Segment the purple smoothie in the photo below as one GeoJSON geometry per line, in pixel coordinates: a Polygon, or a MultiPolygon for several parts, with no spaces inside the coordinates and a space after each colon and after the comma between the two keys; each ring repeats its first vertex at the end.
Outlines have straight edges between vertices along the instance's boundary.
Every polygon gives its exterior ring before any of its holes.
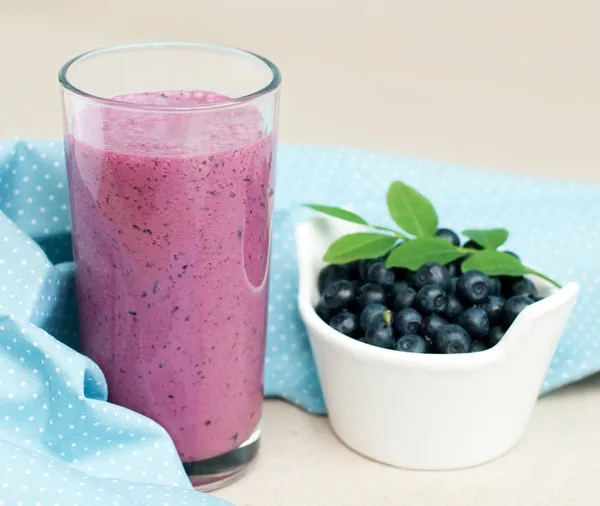
{"type": "MultiPolygon", "coordinates": [[[[250,107],[176,114],[107,108],[81,111],[66,142],[72,212],[74,249],[83,351],[101,367],[108,382],[110,400],[152,418],[169,432],[184,462],[206,459],[235,449],[253,433],[261,418],[268,287],[268,270],[273,192],[274,137],[266,134],[259,110],[250,107]]],[[[194,105],[221,101],[226,98],[212,93],[171,91],[118,96],[117,100],[156,105],[194,105]]]]}

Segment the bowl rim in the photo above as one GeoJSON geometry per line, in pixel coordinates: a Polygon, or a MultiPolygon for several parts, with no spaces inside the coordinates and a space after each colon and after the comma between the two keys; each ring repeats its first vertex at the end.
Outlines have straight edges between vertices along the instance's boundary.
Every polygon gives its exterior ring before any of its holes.
{"type": "Polygon", "coordinates": [[[394,366],[405,366],[423,368],[430,368],[435,370],[478,369],[486,366],[507,355],[511,349],[519,344],[512,337],[525,331],[535,319],[552,312],[576,298],[580,288],[578,283],[570,282],[559,289],[547,281],[534,275],[526,275],[538,287],[548,291],[549,295],[529,306],[522,312],[508,329],[504,338],[495,346],[481,352],[457,354],[425,354],[402,352],[380,348],[353,339],[334,330],[317,315],[313,304],[313,295],[316,291],[317,281],[311,274],[313,263],[306,255],[301,255],[300,250],[308,247],[307,235],[313,226],[314,219],[297,224],[295,233],[299,283],[298,298],[299,311],[311,339],[319,339],[365,362],[385,363],[394,366]]]}

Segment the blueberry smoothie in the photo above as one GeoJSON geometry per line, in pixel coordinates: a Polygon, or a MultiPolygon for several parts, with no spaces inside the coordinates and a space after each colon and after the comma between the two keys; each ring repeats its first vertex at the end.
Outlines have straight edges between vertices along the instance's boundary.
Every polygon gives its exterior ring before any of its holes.
{"type": "MultiPolygon", "coordinates": [[[[73,224],[73,238],[83,350],[105,372],[111,401],[146,415],[162,425],[172,437],[183,462],[201,461],[234,450],[253,433],[261,417],[266,324],[275,145],[274,136],[265,132],[262,116],[255,107],[190,111],[172,114],[136,109],[81,110],[65,140],[73,224]]],[[[121,95],[115,100],[157,106],[191,106],[223,101],[227,98],[210,92],[167,91],[121,95]]]]}

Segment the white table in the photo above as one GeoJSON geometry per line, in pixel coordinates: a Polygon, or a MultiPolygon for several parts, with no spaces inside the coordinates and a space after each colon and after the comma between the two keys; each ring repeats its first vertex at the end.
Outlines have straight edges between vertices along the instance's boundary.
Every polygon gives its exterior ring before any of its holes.
{"type": "MultiPolygon", "coordinates": [[[[281,136],[283,142],[352,145],[501,170],[591,180],[600,180],[598,133],[600,113],[600,68],[597,57],[600,47],[600,3],[582,1],[571,4],[533,0],[428,2],[373,0],[368,2],[324,0],[269,0],[210,2],[206,0],[107,0],[101,3],[77,0],[34,0],[0,3],[0,36],[2,69],[0,73],[0,136],[59,137],[61,125],[56,72],[65,59],[84,50],[116,43],[158,39],[197,39],[245,47],[272,58],[284,73],[281,136]]],[[[325,418],[313,417],[279,401],[268,401],[265,408],[263,448],[251,474],[218,494],[240,506],[359,506],[411,504],[423,505],[556,506],[599,504],[600,378],[593,379],[542,398],[522,444],[506,457],[482,467],[456,472],[426,473],[398,470],[369,461],[344,448],[333,435],[325,418]]]]}

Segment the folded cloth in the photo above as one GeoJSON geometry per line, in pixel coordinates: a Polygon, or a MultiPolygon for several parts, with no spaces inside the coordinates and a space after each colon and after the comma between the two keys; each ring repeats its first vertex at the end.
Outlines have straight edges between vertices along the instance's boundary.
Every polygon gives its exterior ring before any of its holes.
{"type": "MultiPolygon", "coordinates": [[[[0,505],[58,504],[159,505],[226,504],[217,498],[192,491],[168,434],[151,420],[107,402],[106,382],[98,366],[77,352],[78,336],[67,188],[62,143],[37,140],[0,141],[0,362],[4,373],[0,382],[0,505]]],[[[594,253],[600,246],[600,189],[594,186],[470,170],[441,164],[346,148],[282,147],[280,151],[273,239],[265,385],[265,395],[281,397],[313,413],[326,413],[311,350],[296,307],[297,283],[293,233],[296,222],[310,217],[311,212],[299,205],[298,196],[312,202],[348,206],[376,222],[390,225],[383,199],[390,180],[399,179],[416,186],[434,201],[444,224],[458,229],[481,226],[505,226],[512,232],[507,247],[519,252],[526,261],[559,281],[575,280],[583,283],[582,295],[544,383],[543,392],[554,389],[600,370],[600,323],[595,316],[600,307],[593,295],[600,279],[600,260],[594,253]]]]}

